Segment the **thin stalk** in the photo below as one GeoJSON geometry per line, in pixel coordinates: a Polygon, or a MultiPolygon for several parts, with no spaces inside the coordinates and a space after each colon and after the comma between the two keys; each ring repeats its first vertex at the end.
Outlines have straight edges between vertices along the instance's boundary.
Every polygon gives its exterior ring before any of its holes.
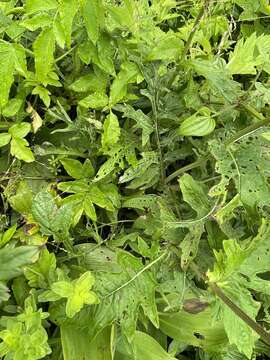
{"type": "Polygon", "coordinates": [[[193,263],[189,266],[191,266],[192,270],[196,273],[197,277],[205,282],[220,300],[230,308],[235,314],[237,316],[242,320],[258,334],[264,342],[270,345],[270,335],[266,330],[265,332],[264,328],[251,318],[228,297],[216,283],[212,283],[208,281],[207,277],[199,270],[198,266],[194,263],[193,263]]]}
{"type": "Polygon", "coordinates": [[[201,166],[206,162],[211,159],[212,155],[211,154],[207,154],[207,155],[201,158],[190,164],[186,165],[183,167],[177,170],[170,175],[166,178],[165,183],[168,183],[175,178],[184,173],[197,167],[201,166]]]}
{"type": "Polygon", "coordinates": [[[156,90],[152,99],[151,97],[151,102],[153,114],[153,118],[154,122],[155,130],[156,144],[158,149],[160,161],[160,168],[161,184],[164,185],[165,181],[165,173],[164,160],[162,151],[161,147],[159,131],[158,119],[157,102],[157,95],[156,90]]]}
{"type": "Polygon", "coordinates": [[[181,57],[181,60],[182,62],[185,58],[189,50],[193,40],[195,34],[199,27],[200,23],[202,20],[205,13],[206,12],[210,2],[210,0],[205,0],[205,2],[201,9],[200,10],[196,18],[192,29],[190,33],[186,43],[181,57]]]}
{"type": "Polygon", "coordinates": [[[261,326],[255,321],[232,301],[221,289],[217,284],[213,283],[209,283],[210,287],[213,291],[229,308],[241,319],[260,336],[263,341],[269,345],[270,345],[270,334],[261,326]]]}
{"type": "Polygon", "coordinates": [[[77,45],[73,47],[67,51],[62,55],[55,59],[54,63],[56,63],[62,60],[63,59],[74,50],[77,46],[77,45]]]}
{"type": "Polygon", "coordinates": [[[5,14],[7,16],[15,14],[21,14],[25,12],[25,11],[24,7],[17,7],[13,8],[7,11],[5,14]]]}

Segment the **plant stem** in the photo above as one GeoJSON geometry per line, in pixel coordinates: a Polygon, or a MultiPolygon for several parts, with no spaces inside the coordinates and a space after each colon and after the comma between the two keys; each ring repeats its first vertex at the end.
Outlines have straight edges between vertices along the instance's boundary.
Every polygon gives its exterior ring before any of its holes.
{"type": "Polygon", "coordinates": [[[221,289],[216,283],[212,283],[208,281],[206,276],[199,269],[197,265],[198,264],[192,263],[191,266],[192,270],[196,273],[197,277],[205,282],[221,301],[225,303],[233,312],[258,334],[264,342],[270,345],[270,335],[266,330],[265,332],[264,328],[251,318],[228,297],[221,289]]]}
{"type": "Polygon", "coordinates": [[[74,50],[77,46],[75,46],[73,47],[67,51],[62,55],[55,59],[54,63],[56,63],[62,60],[63,59],[74,50]]]}
{"type": "Polygon", "coordinates": [[[201,9],[200,10],[196,18],[192,29],[190,33],[186,43],[181,57],[181,61],[180,62],[184,60],[189,50],[192,43],[192,41],[196,32],[199,27],[201,21],[207,9],[210,2],[210,0],[205,0],[205,2],[201,9]]]}
{"type": "Polygon", "coordinates": [[[207,161],[211,159],[212,155],[211,154],[207,154],[207,155],[201,158],[190,164],[186,165],[183,167],[177,170],[168,176],[165,181],[167,183],[169,182],[180,175],[194,168],[198,167],[202,165],[207,161]]]}
{"type": "Polygon", "coordinates": [[[228,297],[227,296],[216,283],[209,283],[210,287],[213,291],[229,308],[240,318],[251,328],[260,336],[263,341],[270,345],[270,334],[261,326],[255,321],[251,318],[228,297]]]}
{"type": "Polygon", "coordinates": [[[20,14],[25,12],[25,11],[24,7],[17,7],[13,8],[9,10],[5,13],[6,16],[16,14],[20,14]]]}

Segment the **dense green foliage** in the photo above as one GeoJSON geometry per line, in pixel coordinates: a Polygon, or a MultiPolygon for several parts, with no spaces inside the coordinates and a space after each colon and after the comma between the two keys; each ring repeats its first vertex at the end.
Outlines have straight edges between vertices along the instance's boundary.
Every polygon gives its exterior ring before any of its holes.
{"type": "Polygon", "coordinates": [[[0,358],[7,360],[174,360],[229,360],[266,359],[270,357],[270,239],[270,110],[270,6],[267,0],[0,0],[0,172],[1,194],[0,233],[0,358]]]}

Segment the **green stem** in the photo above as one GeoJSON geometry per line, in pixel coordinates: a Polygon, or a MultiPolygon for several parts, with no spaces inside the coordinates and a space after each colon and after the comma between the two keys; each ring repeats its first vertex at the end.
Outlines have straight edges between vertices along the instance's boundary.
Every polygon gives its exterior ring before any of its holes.
{"type": "Polygon", "coordinates": [[[251,318],[240,308],[232,301],[228,298],[226,294],[222,291],[218,285],[214,283],[209,283],[210,287],[213,291],[229,308],[241,319],[260,336],[263,341],[270,345],[270,334],[261,326],[255,321],[251,318]]]}
{"type": "Polygon", "coordinates": [[[25,11],[24,7],[15,7],[15,8],[8,10],[5,14],[6,16],[16,14],[20,14],[25,12],[25,11]]]}
{"type": "Polygon", "coordinates": [[[212,155],[211,154],[207,154],[207,155],[199,159],[194,162],[183,167],[177,170],[167,177],[165,182],[167,183],[169,182],[183,173],[192,169],[198,167],[202,165],[207,161],[211,159],[212,155]]]}
{"type": "Polygon", "coordinates": [[[192,29],[190,33],[186,43],[181,57],[181,61],[183,61],[185,58],[189,50],[193,40],[195,34],[199,27],[201,21],[208,7],[210,0],[205,0],[205,2],[201,9],[200,10],[196,18],[192,29]]]}
{"type": "Polygon", "coordinates": [[[77,45],[67,51],[62,55],[55,59],[54,63],[56,63],[62,60],[63,59],[74,50],[77,46],[77,45]]]}

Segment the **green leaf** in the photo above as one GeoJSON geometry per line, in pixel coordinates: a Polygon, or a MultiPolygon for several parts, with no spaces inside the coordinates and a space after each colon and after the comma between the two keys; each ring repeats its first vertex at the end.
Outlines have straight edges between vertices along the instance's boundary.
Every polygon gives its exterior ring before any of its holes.
{"type": "Polygon", "coordinates": [[[256,66],[263,64],[265,60],[262,55],[256,53],[256,44],[257,40],[256,33],[254,33],[244,41],[244,39],[240,39],[235,46],[234,51],[230,54],[229,61],[227,65],[227,68],[231,74],[256,74],[256,66]]]}
{"type": "Polygon", "coordinates": [[[176,358],[168,354],[154,338],[144,332],[136,331],[134,337],[133,344],[135,348],[135,357],[141,360],[175,360],[176,358]]]}
{"type": "Polygon", "coordinates": [[[157,40],[158,44],[152,49],[151,49],[150,53],[147,58],[147,60],[151,61],[156,60],[172,60],[170,61],[177,60],[180,56],[180,55],[183,50],[183,41],[178,37],[174,35],[168,34],[167,34],[157,40]]]}
{"type": "Polygon", "coordinates": [[[49,252],[45,247],[40,253],[39,259],[35,264],[27,266],[24,273],[31,287],[40,288],[47,288],[48,286],[53,280],[55,276],[56,266],[56,259],[54,254],[49,252]]]}
{"type": "Polygon", "coordinates": [[[98,92],[102,93],[106,89],[107,83],[107,76],[104,75],[104,73],[99,73],[98,75],[92,72],[79,78],[74,82],[70,85],[70,89],[76,92],[98,92]]]}
{"type": "Polygon", "coordinates": [[[101,27],[103,24],[103,10],[102,3],[98,0],[86,1],[88,0],[83,0],[82,3],[82,13],[89,39],[95,44],[96,44],[101,32],[101,27]]]}
{"type": "Polygon", "coordinates": [[[75,179],[81,179],[85,177],[86,177],[85,174],[83,166],[81,162],[77,160],[73,159],[64,159],[60,161],[64,167],[64,168],[69,175],[75,179]]]}
{"type": "Polygon", "coordinates": [[[140,260],[129,253],[124,251],[120,251],[117,255],[118,263],[123,272],[115,274],[110,272],[96,274],[96,290],[102,299],[106,295],[106,301],[102,301],[99,306],[99,310],[96,316],[95,322],[92,329],[93,333],[100,326],[105,326],[113,321],[119,321],[121,329],[127,337],[131,340],[135,333],[140,305],[143,309],[145,314],[156,327],[158,327],[159,322],[155,300],[156,281],[154,275],[150,272],[142,272],[140,276],[132,281],[130,281],[133,276],[142,270],[143,266],[140,260]],[[129,317],[124,315],[129,313],[129,317]],[[135,301],[130,301],[131,298],[135,301]],[[122,287],[124,283],[126,286],[122,287]]]}
{"type": "Polygon", "coordinates": [[[37,86],[33,89],[32,94],[35,95],[39,95],[39,96],[47,108],[48,107],[50,106],[50,95],[51,93],[45,88],[41,86],[37,86]]]}
{"type": "Polygon", "coordinates": [[[170,337],[183,343],[190,344],[197,347],[203,347],[208,352],[218,352],[227,346],[228,340],[221,321],[217,321],[215,317],[214,312],[211,308],[209,308],[197,314],[191,314],[182,310],[183,311],[168,313],[160,313],[160,328],[163,333],[170,337]]]}
{"type": "Polygon", "coordinates": [[[116,110],[121,111],[123,112],[123,116],[130,119],[134,120],[136,124],[134,127],[136,129],[142,129],[142,146],[145,146],[149,140],[150,136],[154,131],[154,127],[152,123],[152,120],[140,110],[137,110],[137,111],[130,106],[128,105],[119,105],[115,107],[116,110]]]}
{"type": "Polygon", "coordinates": [[[71,44],[71,40],[72,28],[73,20],[79,8],[79,4],[77,0],[59,0],[59,6],[58,8],[60,16],[61,22],[65,36],[65,41],[68,48],[70,48],[71,44]]]}
{"type": "Polygon", "coordinates": [[[4,344],[6,346],[5,357],[11,357],[18,360],[25,359],[40,359],[51,353],[51,349],[48,344],[48,335],[41,322],[48,317],[49,313],[44,313],[41,309],[37,310],[33,299],[30,297],[25,300],[25,308],[23,312],[15,317],[8,318],[6,324],[6,329],[0,332],[0,336],[3,341],[0,345],[4,344]]]}
{"type": "Polygon", "coordinates": [[[218,92],[222,98],[229,102],[232,102],[236,100],[240,93],[240,84],[235,81],[231,79],[231,76],[228,70],[227,70],[223,61],[193,60],[192,64],[196,72],[200,75],[204,76],[207,80],[211,88],[214,93],[218,92]]]}
{"type": "Polygon", "coordinates": [[[7,133],[4,133],[0,134],[0,147],[2,147],[8,144],[9,144],[9,143],[11,139],[11,135],[7,133]]]}
{"type": "Polygon", "coordinates": [[[14,79],[13,75],[14,73],[14,54],[11,49],[11,45],[4,43],[0,43],[0,75],[1,85],[2,83],[0,90],[0,107],[3,108],[8,102],[10,89],[14,79]]]}
{"type": "Polygon", "coordinates": [[[186,136],[204,136],[208,135],[214,130],[216,125],[215,120],[211,117],[211,113],[209,109],[205,107],[203,107],[197,112],[191,116],[185,119],[181,124],[177,132],[179,135],[186,136]]]}
{"type": "Polygon", "coordinates": [[[34,199],[32,205],[32,213],[34,218],[42,227],[45,232],[49,230],[52,222],[54,218],[57,211],[57,207],[51,194],[47,192],[42,192],[38,194],[37,194],[34,199]]]}
{"type": "Polygon", "coordinates": [[[24,139],[15,137],[11,139],[11,146],[10,150],[11,154],[20,160],[22,160],[29,163],[35,161],[34,155],[29,147],[29,143],[24,139]]]}
{"type": "Polygon", "coordinates": [[[13,209],[22,214],[25,215],[30,213],[32,204],[32,199],[33,195],[31,189],[26,182],[27,181],[20,181],[18,185],[16,190],[16,194],[9,197],[9,202],[13,209]]]}
{"type": "Polygon", "coordinates": [[[38,255],[40,250],[38,246],[21,246],[16,248],[6,247],[0,250],[0,280],[2,281],[9,280],[21,274],[25,266],[34,262],[38,259],[38,255]]]}
{"type": "Polygon", "coordinates": [[[120,128],[117,116],[112,112],[110,112],[108,116],[106,118],[103,126],[102,143],[102,147],[104,148],[109,147],[117,143],[120,137],[120,128]]]}
{"type": "Polygon", "coordinates": [[[79,101],[79,105],[86,108],[100,109],[105,107],[108,103],[108,97],[106,94],[95,92],[95,93],[88,96],[79,101]]]}
{"type": "Polygon", "coordinates": [[[60,281],[52,284],[51,287],[52,291],[61,297],[63,297],[67,298],[73,295],[73,291],[74,291],[73,285],[69,282],[65,281],[60,281]]]}
{"type": "Polygon", "coordinates": [[[65,46],[66,39],[66,35],[62,24],[61,21],[59,13],[57,17],[55,17],[53,24],[53,30],[55,38],[56,43],[63,49],[65,46]]]}
{"type": "Polygon", "coordinates": [[[97,217],[96,213],[95,208],[92,202],[92,198],[90,196],[86,196],[86,197],[83,202],[83,208],[85,213],[91,220],[96,221],[97,221],[97,217]]]}
{"type": "Polygon", "coordinates": [[[15,233],[17,229],[17,225],[15,223],[14,225],[4,232],[5,233],[1,236],[0,243],[0,248],[4,247],[12,238],[15,233]]]}
{"type": "MultiPolygon", "coordinates": [[[[254,300],[249,289],[254,289],[259,292],[270,294],[270,289],[267,282],[256,275],[261,273],[265,273],[270,270],[268,258],[269,246],[268,242],[270,231],[270,226],[268,222],[264,220],[256,237],[252,239],[247,239],[242,246],[235,240],[230,239],[223,242],[224,251],[215,252],[216,260],[213,271],[208,273],[209,281],[218,283],[222,288],[225,294],[255,321],[260,305],[260,304],[254,300]]],[[[240,352],[244,353],[247,357],[251,356],[256,341],[259,337],[251,328],[224,304],[223,307],[223,318],[225,329],[231,344],[235,344],[240,352]]]]}
{"type": "Polygon", "coordinates": [[[6,106],[4,107],[2,112],[3,116],[8,117],[12,117],[16,115],[19,111],[22,106],[23,102],[23,100],[19,98],[12,98],[14,99],[10,99],[6,106]]]}
{"type": "Polygon", "coordinates": [[[46,86],[48,82],[48,75],[52,72],[53,68],[54,58],[55,44],[55,40],[53,30],[50,28],[45,28],[38,36],[33,44],[34,53],[35,59],[35,67],[37,80],[44,84],[46,86]]]}
{"type": "Polygon", "coordinates": [[[112,342],[113,340],[113,332],[111,331],[111,327],[103,328],[100,332],[94,339],[91,337],[86,329],[81,329],[77,322],[72,326],[61,326],[61,340],[63,351],[64,360],[83,359],[108,360],[112,360],[113,356],[112,342]]]}
{"type": "Polygon", "coordinates": [[[36,12],[45,11],[55,9],[57,8],[57,1],[55,0],[26,0],[25,11],[29,14],[36,12]]]}
{"type": "Polygon", "coordinates": [[[97,304],[99,301],[97,295],[92,291],[90,291],[94,283],[94,278],[92,274],[88,271],[83,274],[77,279],[72,282],[64,281],[55,282],[51,286],[52,292],[56,294],[62,298],[67,298],[66,309],[66,313],[69,318],[71,318],[82,309],[85,304],[89,305],[93,304],[97,304]]]}
{"type": "Polygon", "coordinates": [[[128,62],[124,62],[126,63],[122,63],[120,72],[118,73],[111,86],[110,93],[110,98],[109,103],[111,107],[120,101],[127,95],[128,85],[130,83],[136,82],[138,83],[142,81],[142,79],[138,66],[134,63],[128,62]]]}
{"type": "Polygon", "coordinates": [[[179,179],[179,183],[181,191],[182,192],[184,201],[188,203],[191,207],[193,209],[196,211],[199,218],[202,217],[208,213],[210,208],[209,203],[209,199],[206,193],[204,186],[198,182],[193,179],[191,175],[185,174],[179,179]]]}
{"type": "Polygon", "coordinates": [[[21,122],[23,123],[16,124],[10,127],[8,131],[11,136],[15,138],[24,138],[31,130],[31,126],[29,123],[21,122]]]}
{"type": "Polygon", "coordinates": [[[48,14],[44,13],[40,13],[30,18],[24,20],[19,24],[22,26],[32,31],[34,31],[38,29],[39,28],[43,28],[51,25],[52,21],[52,17],[48,14]]]}

